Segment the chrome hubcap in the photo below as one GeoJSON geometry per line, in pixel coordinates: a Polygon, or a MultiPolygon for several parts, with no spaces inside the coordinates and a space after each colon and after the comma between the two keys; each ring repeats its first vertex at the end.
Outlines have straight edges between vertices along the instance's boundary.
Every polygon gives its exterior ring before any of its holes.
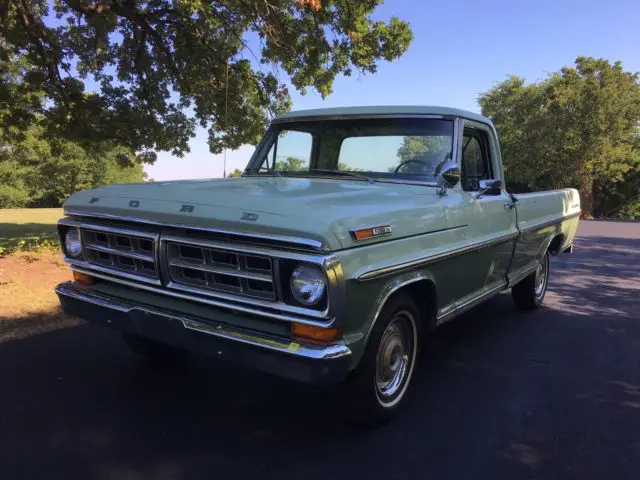
{"type": "Polygon", "coordinates": [[[378,350],[376,366],[376,388],[380,397],[383,399],[392,397],[397,394],[403,385],[405,379],[409,368],[409,356],[412,352],[411,336],[409,324],[409,320],[404,317],[404,314],[399,313],[389,324],[383,333],[378,350]]]}
{"type": "Polygon", "coordinates": [[[545,255],[540,263],[536,271],[535,282],[535,293],[537,297],[541,297],[545,290],[547,281],[548,265],[548,259],[545,255]]]}

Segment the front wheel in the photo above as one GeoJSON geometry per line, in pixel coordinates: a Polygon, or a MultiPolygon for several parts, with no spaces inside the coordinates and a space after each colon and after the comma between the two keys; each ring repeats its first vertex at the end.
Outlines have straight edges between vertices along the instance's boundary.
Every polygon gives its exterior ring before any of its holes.
{"type": "Polygon", "coordinates": [[[525,310],[532,310],[537,308],[542,304],[547,288],[549,276],[550,264],[549,253],[547,250],[541,259],[536,271],[511,288],[512,297],[516,306],[520,309],[525,310]]]}
{"type": "Polygon", "coordinates": [[[391,299],[382,310],[373,329],[358,368],[347,381],[350,420],[360,425],[370,426],[383,423],[393,418],[403,403],[413,375],[418,351],[419,337],[419,313],[411,297],[401,294],[391,299]]]}

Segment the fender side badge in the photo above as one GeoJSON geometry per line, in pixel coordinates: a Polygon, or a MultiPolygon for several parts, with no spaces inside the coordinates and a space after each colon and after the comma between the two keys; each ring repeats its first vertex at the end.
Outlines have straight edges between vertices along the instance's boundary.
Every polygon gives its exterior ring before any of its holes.
{"type": "Polygon", "coordinates": [[[363,227],[355,229],[350,230],[351,235],[354,240],[363,240],[374,237],[391,234],[392,232],[390,225],[379,225],[381,226],[367,227],[363,227]]]}

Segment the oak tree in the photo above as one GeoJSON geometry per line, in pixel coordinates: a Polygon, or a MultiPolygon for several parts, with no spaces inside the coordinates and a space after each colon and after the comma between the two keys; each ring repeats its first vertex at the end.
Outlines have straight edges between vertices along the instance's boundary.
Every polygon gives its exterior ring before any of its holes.
{"type": "MultiPolygon", "coordinates": [[[[25,95],[45,96],[38,113],[46,120],[47,133],[77,141],[108,140],[135,151],[141,161],[154,161],[156,151],[169,151],[178,156],[185,152],[197,126],[208,129],[210,150],[215,153],[257,141],[271,116],[292,106],[286,83],[301,92],[313,87],[323,96],[329,95],[336,76],[375,72],[380,61],[392,61],[405,53],[413,37],[408,22],[393,17],[386,21],[371,18],[381,0],[119,0],[37,0],[5,0],[0,3],[0,71],[6,71],[9,65],[23,63],[20,75],[23,97],[4,96],[8,108],[19,117],[25,95]]],[[[0,91],[5,87],[3,73],[0,91]]]]}
{"type": "Polygon", "coordinates": [[[507,174],[507,181],[526,189],[547,189],[571,186],[580,189],[583,210],[589,214],[609,216],[624,208],[628,202],[633,202],[635,193],[625,186],[638,177],[640,165],[640,86],[638,74],[624,70],[620,62],[611,63],[604,59],[577,57],[574,67],[566,67],[537,83],[526,84],[522,78],[512,76],[480,96],[479,101],[483,113],[493,119],[499,133],[501,148],[507,174]]]}

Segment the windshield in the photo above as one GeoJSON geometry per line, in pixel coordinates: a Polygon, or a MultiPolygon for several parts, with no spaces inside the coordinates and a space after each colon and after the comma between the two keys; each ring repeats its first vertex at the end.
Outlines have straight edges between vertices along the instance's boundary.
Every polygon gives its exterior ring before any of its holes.
{"type": "Polygon", "coordinates": [[[453,142],[453,120],[399,118],[395,119],[354,119],[289,122],[273,125],[267,133],[267,140],[257,152],[246,170],[247,174],[264,174],[290,176],[309,176],[338,177],[342,179],[377,181],[414,181],[435,183],[435,172],[439,164],[451,158],[453,142]]]}

